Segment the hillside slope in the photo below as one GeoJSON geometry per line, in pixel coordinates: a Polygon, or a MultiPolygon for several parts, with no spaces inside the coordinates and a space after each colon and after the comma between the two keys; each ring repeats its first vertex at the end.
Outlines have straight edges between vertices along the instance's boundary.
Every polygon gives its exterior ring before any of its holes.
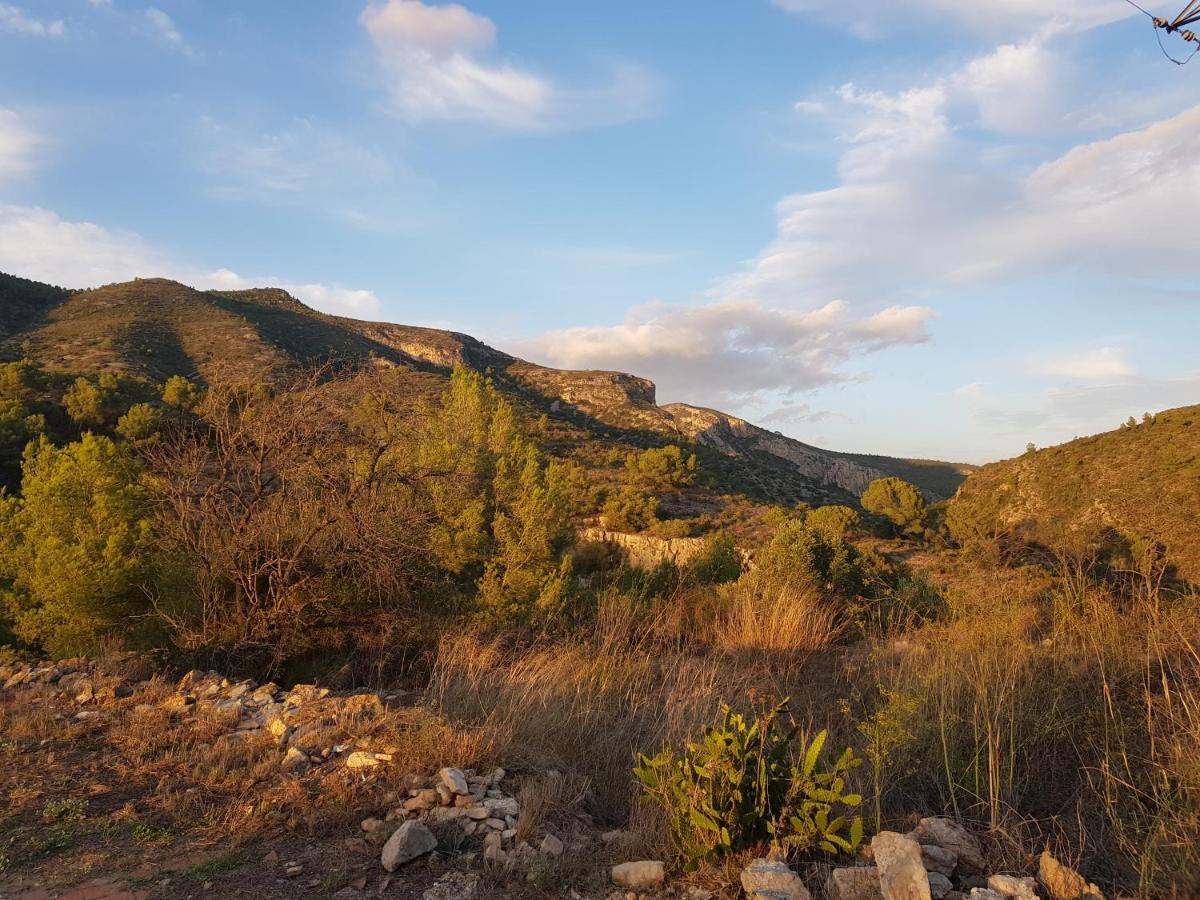
{"type": "Polygon", "coordinates": [[[1020,457],[982,467],[965,481],[953,500],[953,515],[994,533],[1014,532],[1030,542],[1057,545],[1070,538],[1107,531],[1112,540],[1137,545],[1151,540],[1161,546],[1177,568],[1180,577],[1200,583],[1200,405],[1163,411],[1142,423],[1025,454],[1020,457]]]}
{"type": "MultiPolygon", "coordinates": [[[[948,496],[964,476],[962,467],[935,462],[916,469],[906,460],[832,453],[757,427],[724,413],[681,404],[658,406],[652,381],[621,372],[557,370],[520,360],[464,334],[436,329],[363,321],[321,314],[277,288],[206,293],[166,279],[149,278],[74,293],[3,275],[0,291],[11,314],[0,320],[0,358],[26,354],[48,370],[70,375],[107,371],[160,381],[176,373],[203,380],[221,371],[255,375],[334,360],[359,366],[388,366],[441,379],[457,364],[488,372],[503,391],[575,430],[574,441],[617,439],[643,446],[683,440],[711,450],[725,487],[784,502],[843,502],[857,497],[874,477],[902,473],[934,498],[948,496]]],[[[427,395],[433,384],[428,377],[414,384],[414,392],[427,395]]]]}

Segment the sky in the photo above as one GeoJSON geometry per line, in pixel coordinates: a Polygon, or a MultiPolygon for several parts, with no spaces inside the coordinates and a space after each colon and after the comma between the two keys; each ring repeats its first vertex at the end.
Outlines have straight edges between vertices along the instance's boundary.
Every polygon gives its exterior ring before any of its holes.
{"type": "MultiPolygon", "coordinates": [[[[1200,208],[1200,64],[1178,67],[1165,58],[1148,19],[1122,0],[893,0],[607,0],[471,0],[465,5],[407,0],[0,0],[0,270],[77,289],[142,276],[168,276],[204,289],[276,284],[328,313],[462,330],[521,357],[556,367],[618,369],[654,379],[660,401],[706,405],[829,449],[982,462],[1114,427],[1129,416],[1200,401],[1200,283],[1195,266],[1200,208]]],[[[1141,5],[1170,18],[1180,1],[1141,5]]],[[[1167,36],[1166,51],[1181,58],[1191,48],[1167,36]]]]}

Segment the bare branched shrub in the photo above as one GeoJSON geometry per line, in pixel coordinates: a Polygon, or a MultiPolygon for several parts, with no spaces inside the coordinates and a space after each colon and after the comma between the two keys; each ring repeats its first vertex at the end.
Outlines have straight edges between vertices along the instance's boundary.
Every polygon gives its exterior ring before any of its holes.
{"type": "Polygon", "coordinates": [[[257,656],[272,666],[302,645],[309,630],[323,617],[351,615],[356,608],[402,603],[411,596],[423,555],[423,513],[418,480],[405,470],[401,428],[380,419],[363,426],[342,414],[318,372],[283,386],[215,381],[197,407],[195,421],[147,450],[156,487],[157,524],[164,571],[155,595],[156,608],[180,646],[193,650],[257,656]]]}

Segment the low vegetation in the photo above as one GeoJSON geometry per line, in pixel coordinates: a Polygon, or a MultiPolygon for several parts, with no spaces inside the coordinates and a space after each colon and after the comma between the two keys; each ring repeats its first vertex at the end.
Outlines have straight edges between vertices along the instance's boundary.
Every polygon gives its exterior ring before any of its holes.
{"type": "MultiPolygon", "coordinates": [[[[557,451],[554,426],[530,416],[475,369],[458,367],[439,396],[404,403],[389,369],[155,382],[118,376],[58,377],[26,361],[0,367],[0,462],[10,488],[0,496],[0,640],[10,657],[63,657],[134,649],[160,672],[196,665],[239,676],[404,690],[407,700],[357,736],[413,748],[404,768],[505,765],[527,780],[546,815],[587,815],[597,828],[620,825],[638,848],[704,872],[728,859],[772,849],[807,866],[851,857],[866,833],[932,815],[952,815],[981,834],[993,870],[1023,871],[1043,848],[1077,861],[1091,881],[1150,897],[1200,890],[1200,617],[1195,609],[1196,411],[1177,410],[1093,439],[1030,454],[976,473],[947,507],[891,475],[870,485],[857,504],[704,507],[705,455],[673,443],[584,457],[557,451]],[[623,532],[659,558],[638,568],[614,542],[577,540],[583,525],[623,532]]],[[[101,740],[139,792],[138,813],[120,822],[133,842],[171,842],[195,831],[261,833],[238,808],[242,792],[273,784],[253,802],[278,804],[287,828],[315,835],[351,827],[366,798],[356,787],[317,803],[272,778],[279,748],[251,743],[212,750],[217,733],[127,704],[103,733],[3,700],[4,753],[62,753],[73,739],[101,740]]],[[[69,845],[96,817],[65,788],[40,805],[11,791],[8,802],[23,831],[1,851],[11,869],[54,858],[59,844],[33,841],[32,816],[69,845]]]]}

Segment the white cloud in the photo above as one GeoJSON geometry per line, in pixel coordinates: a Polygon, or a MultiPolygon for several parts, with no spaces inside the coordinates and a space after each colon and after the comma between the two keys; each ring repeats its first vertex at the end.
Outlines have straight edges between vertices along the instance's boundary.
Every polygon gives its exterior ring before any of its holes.
{"type": "Polygon", "coordinates": [[[1131,376],[1104,384],[1082,384],[1048,389],[1033,397],[1008,398],[997,396],[976,397],[972,414],[995,434],[1011,440],[1013,453],[1028,440],[1043,446],[1059,443],[1070,438],[1115,429],[1129,416],[1140,418],[1144,412],[1154,412],[1195,403],[1200,391],[1200,373],[1190,372],[1175,377],[1157,378],[1131,376]]]}
{"type": "Polygon", "coordinates": [[[62,37],[65,33],[65,23],[61,20],[43,20],[30,17],[17,7],[6,3],[0,3],[0,31],[7,31],[19,34],[38,37],[62,37]]]}
{"type": "Polygon", "coordinates": [[[29,174],[34,167],[34,151],[42,142],[42,138],[27,127],[17,113],[11,109],[0,108],[0,183],[29,174]]]}
{"type": "Polygon", "coordinates": [[[1038,374],[1082,380],[1093,380],[1120,379],[1135,374],[1126,360],[1124,351],[1118,348],[1103,347],[1080,353],[1058,355],[1037,365],[1036,370],[1038,374]]]}
{"type": "Polygon", "coordinates": [[[0,204],[0,271],[74,288],[90,287],[141,277],[164,276],[201,289],[237,289],[266,286],[280,287],[321,311],[364,318],[377,317],[382,305],[371,291],[326,284],[297,282],[272,276],[244,277],[228,269],[211,270],[175,260],[133,232],[112,230],[93,223],[65,221],[50,210],[0,204]]]}
{"type": "Polygon", "coordinates": [[[992,0],[988,2],[973,0],[890,0],[886,4],[873,0],[773,0],[775,5],[790,12],[811,16],[846,29],[860,37],[876,39],[901,31],[956,26],[982,33],[1029,31],[1055,20],[1068,24],[1074,29],[1087,29],[1139,14],[1122,0],[1063,0],[1050,4],[1037,0],[992,0]]]}
{"type": "Polygon", "coordinates": [[[615,66],[608,82],[598,87],[565,88],[531,71],[491,57],[496,45],[495,23],[456,4],[429,6],[417,0],[375,0],[361,13],[360,20],[378,51],[396,113],[408,121],[467,121],[526,131],[600,126],[628,121],[648,116],[658,94],[656,81],[645,68],[627,63],[615,66]]]}
{"type": "Polygon", "coordinates": [[[145,19],[160,37],[169,43],[183,45],[183,38],[172,18],[165,12],[156,8],[147,8],[144,13],[145,19]]]}
{"type": "Polygon", "coordinates": [[[1057,65],[1047,57],[1045,33],[1018,45],[1007,45],[932,83],[892,93],[846,84],[821,100],[821,115],[836,128],[846,148],[838,163],[838,183],[829,189],[786,197],[777,205],[778,237],[754,260],[720,287],[720,295],[782,305],[837,296],[853,302],[927,295],[941,289],[985,284],[1082,267],[1097,275],[1164,277],[1187,274],[1194,249],[1192,212],[1200,203],[1200,105],[1148,125],[1078,146],[1035,167],[1017,167],[1003,151],[1005,145],[969,131],[977,123],[997,129],[1001,142],[1009,132],[1029,130],[1039,120],[1062,121],[1053,97],[1031,100],[1040,72],[1057,65]]]}
{"type": "Polygon", "coordinates": [[[847,378],[841,368],[852,356],[894,345],[927,341],[926,325],[934,313],[923,307],[894,308],[858,321],[849,316],[847,304],[836,300],[814,310],[802,312],[766,307],[749,301],[720,301],[696,307],[652,303],[634,308],[620,325],[568,328],[543,335],[517,348],[535,358],[561,367],[615,369],[648,376],[658,383],[661,397],[699,402],[704,398],[745,401],[770,392],[794,393],[847,378]]]}
{"type": "Polygon", "coordinates": [[[350,184],[375,190],[394,175],[394,166],[381,151],[357,144],[339,132],[321,127],[306,119],[296,119],[289,127],[273,132],[255,132],[207,118],[198,123],[197,134],[205,149],[204,168],[218,183],[221,193],[242,194],[299,194],[333,190],[344,192],[350,184]]]}

